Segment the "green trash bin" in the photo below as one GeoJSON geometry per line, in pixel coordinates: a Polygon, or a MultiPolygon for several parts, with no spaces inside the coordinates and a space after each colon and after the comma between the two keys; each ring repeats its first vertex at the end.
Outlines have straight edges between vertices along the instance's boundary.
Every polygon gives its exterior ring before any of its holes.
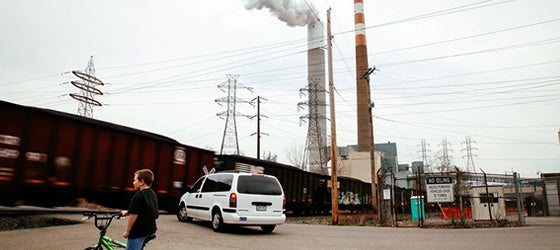
{"type": "Polygon", "coordinates": [[[424,196],[412,196],[411,199],[411,211],[412,219],[413,221],[417,221],[420,219],[425,220],[424,200],[423,197],[424,196]]]}

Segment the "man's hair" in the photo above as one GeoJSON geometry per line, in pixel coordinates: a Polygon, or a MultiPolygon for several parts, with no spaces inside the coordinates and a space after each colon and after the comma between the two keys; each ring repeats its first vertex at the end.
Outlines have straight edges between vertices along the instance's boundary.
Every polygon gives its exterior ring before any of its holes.
{"type": "Polygon", "coordinates": [[[151,186],[154,180],[154,176],[153,172],[149,169],[143,169],[136,171],[135,174],[136,175],[138,180],[143,180],[146,185],[151,186]]]}

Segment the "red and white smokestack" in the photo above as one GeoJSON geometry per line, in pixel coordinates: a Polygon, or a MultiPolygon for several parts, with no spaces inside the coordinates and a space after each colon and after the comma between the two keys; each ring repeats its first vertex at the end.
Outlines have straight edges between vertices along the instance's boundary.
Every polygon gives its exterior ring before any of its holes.
{"type": "Polygon", "coordinates": [[[371,151],[372,130],[370,126],[370,93],[369,82],[367,73],[369,68],[368,63],[366,41],[364,11],[363,0],[354,0],[355,37],[356,47],[356,58],[357,110],[358,151],[360,152],[371,151]]]}
{"type": "Polygon", "coordinates": [[[366,46],[365,29],[365,22],[363,6],[363,0],[354,0],[354,7],[355,17],[354,15],[355,23],[355,33],[356,47],[361,46],[366,46]]]}

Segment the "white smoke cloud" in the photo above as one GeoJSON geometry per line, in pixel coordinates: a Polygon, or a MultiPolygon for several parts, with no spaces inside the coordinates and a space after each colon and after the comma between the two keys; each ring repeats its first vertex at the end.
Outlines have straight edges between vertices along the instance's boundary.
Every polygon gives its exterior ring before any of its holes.
{"type": "Polygon", "coordinates": [[[256,9],[261,10],[268,7],[272,14],[282,21],[293,27],[296,26],[305,26],[318,20],[317,12],[314,6],[306,0],[302,1],[294,0],[246,0],[245,3],[245,8],[248,10],[256,9]]]}

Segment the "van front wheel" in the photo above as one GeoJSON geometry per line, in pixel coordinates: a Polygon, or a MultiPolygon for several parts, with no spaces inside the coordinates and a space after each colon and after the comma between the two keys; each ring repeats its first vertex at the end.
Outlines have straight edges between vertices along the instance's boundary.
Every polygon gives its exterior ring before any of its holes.
{"type": "Polygon", "coordinates": [[[192,217],[189,217],[187,213],[185,205],[182,203],[181,203],[178,209],[177,214],[176,214],[179,221],[184,222],[188,222],[192,221],[192,217]]]}
{"type": "Polygon", "coordinates": [[[224,225],[221,213],[218,211],[214,211],[212,217],[212,227],[215,232],[220,232],[224,231],[224,229],[225,225],[224,225]]]}

